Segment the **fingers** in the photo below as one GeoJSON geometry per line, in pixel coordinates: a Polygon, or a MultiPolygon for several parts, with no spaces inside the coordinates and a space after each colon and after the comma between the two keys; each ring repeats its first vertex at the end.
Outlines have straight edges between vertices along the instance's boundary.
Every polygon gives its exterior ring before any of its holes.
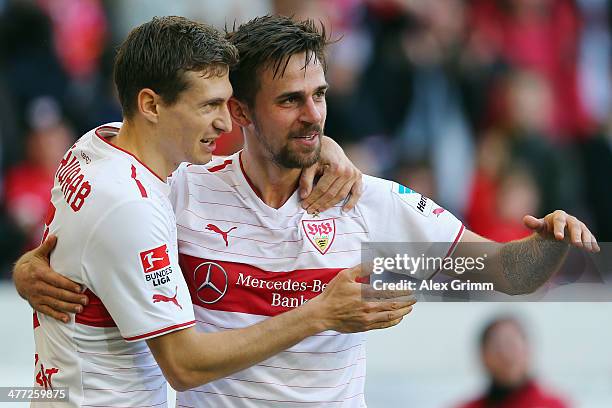
{"type": "Polygon", "coordinates": [[[359,177],[356,182],[352,187],[350,191],[350,195],[349,195],[347,200],[342,209],[342,211],[347,212],[353,209],[360,198],[363,192],[363,182],[361,177],[359,177]]]}
{"type": "Polygon", "coordinates": [[[566,225],[568,230],[569,239],[572,245],[581,248],[583,247],[582,236],[583,229],[582,227],[582,223],[578,221],[575,217],[568,217],[566,221],[566,225]]]}
{"type": "Polygon", "coordinates": [[[561,211],[559,214],[556,210],[553,214],[553,231],[554,237],[558,240],[563,240],[565,237],[565,228],[567,224],[567,214],[561,211]]]}
{"type": "Polygon", "coordinates": [[[362,294],[363,298],[368,299],[390,299],[410,297],[413,295],[413,292],[407,289],[403,290],[390,290],[386,289],[384,290],[376,289],[371,285],[367,285],[363,284],[362,287],[362,294]]]}
{"type": "Polygon", "coordinates": [[[32,306],[35,310],[46,315],[51,317],[57,320],[62,322],[67,323],[69,322],[70,318],[68,314],[57,311],[46,305],[41,305],[37,307],[32,306]]]}
{"type": "Polygon", "coordinates": [[[368,311],[372,313],[385,312],[393,311],[403,309],[413,305],[417,303],[417,301],[414,297],[406,296],[407,297],[395,298],[394,297],[393,301],[371,301],[366,303],[365,307],[368,311]]]}
{"type": "Polygon", "coordinates": [[[366,269],[362,268],[362,264],[360,264],[353,267],[345,270],[347,275],[351,281],[354,281],[359,278],[368,276],[372,273],[366,268],[366,269]]]}
{"type": "Polygon", "coordinates": [[[413,310],[413,306],[408,306],[392,311],[386,311],[375,313],[370,317],[370,323],[367,329],[371,329],[373,325],[374,326],[381,324],[382,325],[399,320],[401,320],[404,316],[408,314],[413,310]]]}
{"type": "Polygon", "coordinates": [[[48,257],[51,252],[55,247],[57,243],[57,236],[50,234],[45,240],[39,247],[35,249],[36,253],[42,256],[48,257]]]}
{"type": "Polygon", "coordinates": [[[62,301],[54,297],[48,296],[37,296],[32,299],[31,302],[37,305],[43,305],[47,306],[57,312],[64,313],[80,313],[83,309],[82,305],[62,301]]]}
{"type": "Polygon", "coordinates": [[[586,250],[593,253],[599,252],[600,250],[599,246],[595,237],[584,223],[577,221],[580,223],[581,231],[580,236],[581,242],[586,250]]]}
{"type": "Polygon", "coordinates": [[[542,229],[546,224],[544,220],[543,219],[539,219],[530,215],[527,215],[523,217],[523,222],[526,227],[532,230],[536,230],[537,231],[542,229]]]}
{"type": "Polygon", "coordinates": [[[599,252],[600,250],[600,248],[596,239],[594,235],[592,233],[591,235],[591,240],[594,251],[595,252],[599,252]]]}
{"type": "MultiPolygon", "coordinates": [[[[43,270],[38,272],[41,280],[52,286],[56,288],[63,289],[66,291],[70,291],[80,295],[81,289],[80,285],[74,282],[62,275],[52,270],[49,266],[45,265],[46,266],[43,270]]],[[[87,297],[83,295],[79,296],[82,300],[84,298],[86,302],[87,297]]],[[[85,305],[86,303],[82,303],[85,305]]]]}
{"type": "Polygon", "coordinates": [[[326,166],[322,177],[317,182],[309,196],[305,198],[302,202],[302,208],[306,209],[308,213],[312,213],[318,210],[317,206],[321,197],[329,190],[338,177],[335,169],[328,165],[326,166]]]}
{"type": "MultiPolygon", "coordinates": [[[[568,214],[561,210],[557,210],[543,219],[548,227],[549,234],[551,232],[556,240],[564,240],[574,246],[579,248],[583,248],[590,252],[598,252],[600,249],[594,236],[585,224],[575,217],[568,214]]],[[[524,219],[525,224],[533,221],[527,219],[531,216],[526,216],[524,219]]]]}
{"type": "Polygon", "coordinates": [[[300,186],[310,184],[311,189],[310,194],[304,197],[304,191],[299,192],[302,198],[302,208],[306,209],[308,213],[321,212],[327,210],[343,200],[347,200],[342,209],[344,211],[348,211],[352,209],[361,196],[363,185],[361,172],[349,162],[346,164],[331,163],[324,166],[324,171],[322,176],[318,181],[316,185],[312,188],[312,181],[316,172],[312,171],[312,177],[307,173],[303,172],[300,181],[300,186]]]}
{"type": "MultiPolygon", "coordinates": [[[[311,205],[307,210],[309,212],[313,212],[317,211],[322,212],[332,207],[337,203],[345,199],[348,193],[343,196],[340,195],[341,191],[347,186],[347,180],[343,178],[337,178],[329,188],[327,191],[326,191],[314,202],[311,205]]],[[[350,189],[350,184],[347,188],[350,189]]]]}
{"type": "Polygon", "coordinates": [[[41,285],[43,286],[38,293],[42,296],[47,296],[56,300],[64,302],[72,306],[64,311],[75,313],[80,313],[83,306],[87,305],[88,301],[87,296],[49,285],[41,285]]]}
{"type": "Polygon", "coordinates": [[[314,165],[309,167],[302,170],[299,182],[299,195],[302,200],[306,198],[311,194],[315,177],[316,177],[318,165],[314,165]]]}
{"type": "Polygon", "coordinates": [[[377,330],[389,328],[395,326],[400,323],[403,319],[403,317],[389,322],[379,323],[373,325],[366,330],[377,330]]]}

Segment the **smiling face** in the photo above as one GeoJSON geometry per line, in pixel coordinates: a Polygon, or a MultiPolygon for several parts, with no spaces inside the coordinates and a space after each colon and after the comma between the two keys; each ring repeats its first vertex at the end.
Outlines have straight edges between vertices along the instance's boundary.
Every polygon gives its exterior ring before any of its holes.
{"type": "Polygon", "coordinates": [[[172,160],[175,166],[185,161],[197,164],[204,164],[211,160],[215,145],[215,141],[221,133],[231,131],[232,126],[227,103],[233,91],[227,73],[220,75],[206,75],[202,72],[187,71],[184,75],[187,82],[187,88],[180,93],[176,101],[170,104],[160,103],[158,128],[161,135],[160,148],[168,158],[172,160]]]}
{"type": "Polygon", "coordinates": [[[258,75],[259,87],[254,99],[253,105],[249,110],[252,124],[247,128],[247,144],[249,149],[256,150],[260,155],[284,168],[301,168],[310,166],[318,161],[321,148],[321,139],[327,113],[325,95],[328,87],[322,66],[316,58],[312,59],[304,69],[305,53],[298,53],[290,57],[284,74],[277,74],[275,79],[272,68],[263,69],[258,75]]]}

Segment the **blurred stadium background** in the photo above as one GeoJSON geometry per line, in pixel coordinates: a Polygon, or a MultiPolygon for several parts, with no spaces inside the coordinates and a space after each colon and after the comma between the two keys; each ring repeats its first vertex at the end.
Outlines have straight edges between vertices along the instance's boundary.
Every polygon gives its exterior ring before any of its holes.
{"type": "MultiPolygon", "coordinates": [[[[115,48],[131,28],[157,15],[182,15],[224,28],[268,12],[320,19],[341,40],[330,48],[327,134],[339,141],[363,172],[395,180],[435,199],[462,219],[473,231],[502,242],[528,235],[521,223],[522,214],[543,215],[559,207],[584,219],[601,241],[612,241],[612,81],[611,2],[604,0],[185,0],[0,0],[0,299],[3,326],[0,386],[25,386],[32,383],[33,342],[29,307],[17,297],[9,280],[11,263],[25,250],[38,244],[53,175],[59,159],[78,136],[99,124],[121,118],[112,83],[112,65],[115,48]]],[[[485,385],[479,366],[476,340],[479,328],[497,311],[516,312],[527,320],[532,335],[535,373],[575,407],[612,407],[612,308],[611,304],[543,303],[519,304],[454,304],[420,304],[399,328],[369,335],[367,399],[371,407],[451,407],[477,394],[485,385]]],[[[240,148],[241,138],[236,130],[219,142],[217,154],[228,154],[240,148]]]]}

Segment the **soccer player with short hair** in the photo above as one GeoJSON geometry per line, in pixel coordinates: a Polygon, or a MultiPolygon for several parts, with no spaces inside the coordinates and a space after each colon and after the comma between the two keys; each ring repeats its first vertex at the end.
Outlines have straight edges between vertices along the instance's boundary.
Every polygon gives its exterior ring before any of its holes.
{"type": "MultiPolygon", "coordinates": [[[[436,244],[434,256],[443,258],[451,254],[458,241],[483,240],[465,229],[461,222],[428,198],[394,182],[363,175],[364,193],[352,211],[342,212],[338,206],[311,214],[303,210],[297,200],[296,187],[301,168],[317,162],[326,116],[325,48],[329,42],[323,26],[320,30],[312,20],[299,21],[280,16],[263,16],[245,23],[227,37],[239,49],[240,61],[229,73],[235,94],[228,104],[234,121],[243,128],[245,150],[206,166],[183,166],[173,176],[171,195],[177,218],[181,266],[191,292],[198,328],[207,331],[220,331],[252,325],[287,311],[316,296],[324,285],[341,269],[360,263],[362,244],[369,242],[448,242],[446,246],[436,244]]],[[[262,363],[178,395],[178,406],[291,407],[297,404],[309,406],[358,407],[365,405],[365,336],[359,333],[345,334],[326,332],[308,338],[262,363]]],[[[551,247],[537,235],[530,240],[506,246],[504,250],[513,256],[535,246],[541,258],[559,258],[568,248],[563,244],[551,247]]],[[[520,276],[490,275],[500,290],[523,291],[525,284],[520,276]]],[[[525,268],[525,281],[535,266],[540,277],[554,270],[536,256],[517,265],[525,268]],[[525,262],[535,263],[527,268],[525,262]]],[[[580,242],[592,243],[590,232],[570,220],[569,233],[581,232],[580,242]]],[[[550,216],[546,221],[530,220],[532,227],[553,225],[550,216]]],[[[496,272],[490,263],[489,272],[496,272]]]]}
{"type": "MultiPolygon", "coordinates": [[[[338,206],[309,214],[299,204],[296,190],[301,169],[318,160],[326,114],[325,48],[329,38],[311,20],[296,21],[286,17],[264,16],[242,25],[228,37],[240,52],[240,62],[229,72],[235,95],[228,103],[232,117],[243,129],[245,145],[244,151],[206,166],[182,165],[172,178],[171,195],[177,218],[180,261],[194,304],[197,325],[203,331],[222,332],[271,320],[306,302],[311,303],[341,269],[360,263],[361,245],[367,242],[449,242],[446,248],[439,247],[439,258],[451,255],[457,242],[486,241],[465,229],[460,221],[427,198],[397,183],[365,175],[363,195],[352,210],[343,213],[338,206]]],[[[310,337],[259,364],[192,390],[179,393],[178,406],[289,407],[298,406],[364,407],[365,357],[364,337],[359,334],[344,334],[328,331],[310,337]]],[[[550,276],[567,250],[567,245],[553,241],[570,235],[573,244],[598,250],[594,239],[584,224],[560,211],[541,219],[527,218],[525,224],[539,233],[528,239],[504,245],[501,256],[514,259],[514,270],[490,267],[488,277],[501,291],[521,293],[535,289],[550,276]]],[[[346,192],[342,185],[332,185],[332,190],[346,192]]]]}
{"type": "MultiPolygon", "coordinates": [[[[185,389],[222,377],[257,363],[312,335],[327,330],[346,332],[388,327],[397,324],[411,309],[412,301],[389,302],[375,310],[367,310],[367,304],[359,297],[361,285],[355,282],[357,270],[345,270],[317,300],[278,317],[244,329],[217,333],[198,333],[194,327],[195,321],[189,292],[178,263],[176,222],[165,178],[182,162],[205,163],[210,160],[215,141],[221,133],[231,130],[231,119],[226,106],[232,92],[227,73],[237,60],[237,50],[214,28],[179,17],[156,18],[134,29],[119,49],[115,67],[115,78],[124,114],[124,123],[103,125],[85,134],[68,151],[57,170],[44,235],[53,234],[59,238],[50,258],[51,267],[83,288],[90,302],[64,324],[41,313],[34,312],[35,360],[35,385],[48,389],[68,387],[70,400],[66,403],[52,402],[52,406],[166,406],[166,378],[175,389],[185,389]]],[[[35,258],[25,256],[15,269],[29,265],[35,258]]]]}

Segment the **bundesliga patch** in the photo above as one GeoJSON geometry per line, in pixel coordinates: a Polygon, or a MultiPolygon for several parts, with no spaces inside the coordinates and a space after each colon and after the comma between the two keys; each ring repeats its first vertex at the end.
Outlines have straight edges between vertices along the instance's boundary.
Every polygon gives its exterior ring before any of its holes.
{"type": "Polygon", "coordinates": [[[304,231],[308,239],[320,253],[324,255],[329,249],[334,241],[336,230],[335,223],[335,219],[316,220],[303,220],[302,223],[304,231]]]}
{"type": "Polygon", "coordinates": [[[168,245],[164,244],[159,247],[144,251],[140,252],[140,258],[144,273],[148,274],[166,267],[170,265],[170,260],[168,252],[167,246],[168,245]]]}

